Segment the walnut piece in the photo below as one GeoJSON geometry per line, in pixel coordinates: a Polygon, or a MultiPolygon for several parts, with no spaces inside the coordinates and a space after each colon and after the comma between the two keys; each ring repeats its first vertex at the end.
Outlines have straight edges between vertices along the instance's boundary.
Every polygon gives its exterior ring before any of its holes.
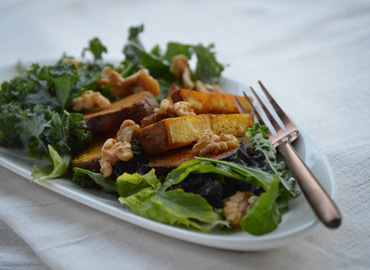
{"type": "Polygon", "coordinates": [[[259,199],[259,197],[254,195],[252,192],[244,192],[238,191],[235,195],[231,196],[225,204],[224,209],[224,215],[226,219],[230,222],[231,227],[235,229],[239,229],[240,227],[240,223],[242,219],[254,205],[259,199]]]}
{"type": "Polygon", "coordinates": [[[195,113],[192,107],[191,103],[182,101],[180,101],[173,104],[173,109],[177,116],[182,116],[195,115],[195,113]]]}
{"type": "Polygon", "coordinates": [[[131,143],[135,141],[137,137],[138,132],[140,128],[141,127],[134,122],[135,121],[129,120],[125,120],[121,125],[119,130],[117,133],[116,137],[117,141],[131,143]]]}
{"type": "Polygon", "coordinates": [[[111,68],[112,67],[107,66],[102,70],[101,74],[101,78],[98,82],[98,85],[101,89],[105,86],[109,86],[114,95],[119,96],[119,95],[121,91],[124,79],[123,78],[120,74],[111,68]]]}
{"type": "Polygon", "coordinates": [[[221,133],[220,136],[216,135],[210,130],[206,130],[196,144],[192,147],[192,154],[195,156],[204,156],[208,154],[218,154],[224,152],[228,150],[237,149],[239,146],[238,139],[237,141],[236,137],[230,134],[225,134],[221,133]]]}
{"type": "Polygon", "coordinates": [[[101,88],[105,86],[109,86],[114,95],[121,98],[125,97],[129,95],[143,91],[147,91],[152,93],[155,97],[159,95],[160,89],[158,81],[151,77],[146,69],[141,69],[136,73],[124,79],[121,75],[110,67],[105,67],[101,73],[101,78],[98,83],[98,86],[101,88]]]}
{"type": "Polygon", "coordinates": [[[192,73],[189,66],[188,62],[188,58],[184,55],[180,54],[173,57],[171,63],[170,71],[174,74],[180,79],[181,79],[183,84],[186,89],[193,89],[195,85],[194,84],[192,77],[192,73]]]}
{"type": "Polygon", "coordinates": [[[172,106],[171,102],[167,99],[163,99],[160,104],[160,107],[158,108],[154,108],[153,112],[158,114],[159,115],[168,114],[170,113],[170,109],[172,106]]]}
{"type": "Polygon", "coordinates": [[[83,93],[81,97],[78,97],[74,99],[73,100],[74,107],[73,108],[74,111],[81,111],[85,109],[89,111],[90,112],[102,110],[110,107],[111,105],[110,101],[99,93],[100,92],[95,92],[91,90],[88,90],[83,93]]]}
{"type": "Polygon", "coordinates": [[[223,93],[223,90],[219,87],[221,86],[216,85],[212,85],[204,84],[199,80],[197,80],[195,84],[195,87],[196,91],[203,93],[223,93]]]}
{"type": "Polygon", "coordinates": [[[182,75],[182,83],[183,83],[185,88],[188,89],[193,89],[195,85],[192,79],[192,73],[190,69],[191,68],[187,68],[182,75]]]}
{"type": "Polygon", "coordinates": [[[123,87],[124,89],[128,89],[132,93],[137,93],[143,91],[147,91],[152,93],[154,97],[158,96],[160,92],[160,89],[158,81],[149,75],[149,73],[147,69],[141,69],[136,73],[124,79],[123,87]]]}
{"type": "Polygon", "coordinates": [[[174,104],[172,104],[172,102],[167,99],[163,99],[160,104],[160,107],[153,110],[153,112],[159,115],[166,115],[169,117],[174,117],[191,115],[195,115],[193,108],[192,110],[192,105],[188,102],[181,101],[174,104]]]}
{"type": "Polygon", "coordinates": [[[131,150],[131,144],[126,142],[121,142],[114,139],[108,139],[104,144],[102,148],[102,157],[99,162],[101,167],[100,171],[103,175],[105,178],[110,176],[112,174],[113,170],[112,166],[117,162],[120,160],[123,161],[128,161],[132,159],[133,158],[133,154],[131,150]]]}

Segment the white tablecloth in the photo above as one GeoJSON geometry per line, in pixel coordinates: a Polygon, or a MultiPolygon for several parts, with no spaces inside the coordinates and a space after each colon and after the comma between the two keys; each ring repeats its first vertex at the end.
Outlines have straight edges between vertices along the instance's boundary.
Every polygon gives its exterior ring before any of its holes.
{"type": "Polygon", "coordinates": [[[109,47],[108,59],[122,59],[121,48],[127,37],[127,30],[130,25],[145,24],[145,31],[141,38],[147,49],[158,43],[163,47],[167,41],[215,43],[219,61],[231,65],[225,70],[224,75],[248,85],[256,85],[257,80],[263,80],[279,102],[314,139],[328,158],[336,177],[338,189],[337,201],[343,215],[343,223],[338,230],[329,230],[319,225],[313,233],[298,242],[273,250],[253,253],[224,251],[200,246],[163,236],[135,226],[82,205],[30,182],[4,168],[0,168],[0,268],[55,269],[370,269],[370,206],[370,77],[370,1],[364,1],[130,1],[28,1],[2,0],[0,4],[0,53],[1,65],[15,64],[18,60],[29,61],[59,58],[63,52],[78,56],[91,37],[98,36],[109,47]]]}

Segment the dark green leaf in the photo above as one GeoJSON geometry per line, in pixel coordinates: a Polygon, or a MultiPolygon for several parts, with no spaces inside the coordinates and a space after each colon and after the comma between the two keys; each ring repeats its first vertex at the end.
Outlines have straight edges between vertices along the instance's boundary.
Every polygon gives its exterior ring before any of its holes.
{"type": "Polygon", "coordinates": [[[102,54],[107,52],[107,49],[101,42],[98,38],[95,38],[89,41],[89,46],[88,48],[84,48],[82,52],[82,54],[83,58],[86,51],[90,51],[94,56],[95,61],[103,59],[102,58],[102,54]]]}
{"type": "Polygon", "coordinates": [[[277,162],[277,154],[276,150],[271,143],[268,136],[268,131],[266,127],[261,125],[257,122],[255,122],[253,128],[250,128],[246,134],[246,135],[252,144],[255,152],[258,153],[262,153],[266,158],[266,162],[273,172],[280,175],[282,180],[281,183],[283,188],[280,193],[280,196],[286,196],[295,197],[299,194],[294,188],[295,181],[291,179],[292,175],[289,169],[284,161],[277,162]]]}
{"type": "Polygon", "coordinates": [[[274,180],[270,184],[268,188],[265,193],[262,193],[258,201],[243,218],[241,222],[241,226],[244,231],[248,232],[253,235],[262,235],[270,232],[276,229],[280,223],[282,218],[277,205],[276,200],[280,180],[278,175],[274,175],[274,180]]]}
{"type": "Polygon", "coordinates": [[[144,25],[140,25],[138,26],[130,27],[129,30],[129,35],[128,40],[137,45],[140,49],[144,50],[144,48],[141,43],[139,39],[139,34],[144,31],[144,25]]]}
{"type": "MultiPolygon", "coordinates": [[[[96,173],[80,168],[74,167],[73,169],[74,173],[79,175],[79,177],[74,179],[75,180],[82,180],[82,175],[86,175],[105,191],[108,192],[115,192],[116,190],[115,185],[115,181],[111,179],[107,178],[104,178],[102,174],[98,173],[96,173]]],[[[84,181],[87,181],[86,177],[85,179],[84,177],[84,181]]],[[[82,184],[86,184],[87,183],[81,182],[82,184]]]]}
{"type": "Polygon", "coordinates": [[[61,105],[61,109],[66,109],[70,106],[71,102],[72,86],[76,83],[79,78],[79,76],[74,65],[70,63],[62,64],[55,67],[49,69],[50,78],[55,86],[56,99],[61,105]]]}
{"type": "Polygon", "coordinates": [[[170,64],[173,57],[180,54],[185,55],[189,60],[191,57],[191,53],[190,49],[193,47],[191,45],[187,45],[179,43],[171,42],[167,44],[167,49],[163,59],[168,61],[170,64]]]}
{"type": "Polygon", "coordinates": [[[194,76],[194,80],[201,80],[205,84],[209,84],[213,85],[215,84],[219,84],[219,80],[221,76],[222,71],[224,70],[224,66],[217,61],[215,56],[215,52],[213,51],[214,45],[212,44],[207,47],[200,45],[193,47],[193,49],[197,57],[197,63],[196,70],[194,76]]]}

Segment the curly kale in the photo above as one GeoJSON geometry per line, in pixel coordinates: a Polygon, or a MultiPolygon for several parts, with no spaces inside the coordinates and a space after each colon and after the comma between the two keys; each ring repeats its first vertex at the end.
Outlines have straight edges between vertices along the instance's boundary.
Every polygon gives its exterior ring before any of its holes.
{"type": "Polygon", "coordinates": [[[102,53],[107,51],[98,38],[91,40],[88,47],[82,52],[89,51],[95,56],[95,62],[83,63],[77,66],[72,63],[64,63],[61,59],[57,64],[50,66],[41,66],[34,63],[29,70],[21,73],[10,81],[2,83],[0,94],[0,145],[13,147],[28,148],[29,156],[42,159],[50,159],[48,148],[49,144],[60,154],[74,154],[86,148],[91,142],[91,133],[84,130],[85,124],[82,114],[72,113],[72,102],[73,98],[80,96],[83,92],[90,89],[101,92],[111,100],[116,100],[109,89],[98,89],[96,84],[105,65],[102,61],[102,53]]]}
{"type": "Polygon", "coordinates": [[[60,63],[54,66],[45,66],[41,67],[35,63],[30,70],[22,73],[10,81],[2,83],[0,94],[0,145],[14,147],[28,148],[30,157],[45,159],[50,159],[48,145],[52,146],[61,154],[75,153],[84,149],[91,141],[91,134],[83,129],[85,127],[85,123],[81,114],[70,113],[72,105],[72,97],[78,92],[79,88],[80,76],[75,66],[70,63],[60,63]]]}
{"type": "Polygon", "coordinates": [[[14,103],[2,104],[0,108],[1,112],[0,113],[0,145],[11,147],[22,147],[22,142],[20,137],[21,131],[22,120],[26,117],[29,110],[22,110],[22,106],[20,103],[12,102],[14,103]]]}
{"type": "Polygon", "coordinates": [[[99,39],[96,37],[89,41],[89,47],[83,49],[82,53],[82,57],[84,57],[86,51],[90,51],[94,56],[95,61],[100,60],[102,59],[102,55],[104,52],[107,53],[107,48],[103,45],[99,39]]]}
{"type": "Polygon", "coordinates": [[[59,154],[75,153],[82,150],[90,144],[91,140],[91,134],[82,129],[86,125],[81,114],[69,113],[66,111],[59,113],[45,109],[40,105],[36,105],[30,109],[22,110],[19,104],[15,103],[1,105],[0,122],[0,145],[14,147],[28,147],[30,157],[42,159],[49,158],[48,145],[52,145],[59,154]]]}

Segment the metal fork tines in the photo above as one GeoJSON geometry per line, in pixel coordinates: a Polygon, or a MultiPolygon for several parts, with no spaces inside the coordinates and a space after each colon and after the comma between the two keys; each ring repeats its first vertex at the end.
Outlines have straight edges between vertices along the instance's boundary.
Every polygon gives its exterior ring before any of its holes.
{"type": "MultiPolygon", "coordinates": [[[[336,205],[322,187],[316,178],[295,151],[290,142],[298,138],[299,132],[297,128],[269,93],[262,83],[259,80],[259,85],[267,98],[276,114],[285,126],[285,128],[282,128],[251,86],[252,91],[269,121],[277,134],[276,137],[270,130],[269,137],[273,144],[280,152],[291,170],[293,175],[300,186],[302,191],[318,217],[328,228],[335,228],[339,226],[341,222],[341,215],[336,205]]],[[[260,124],[265,125],[264,121],[246,94],[243,92],[251,108],[253,113],[260,124]]],[[[234,98],[237,105],[241,113],[247,113],[238,100],[234,98]]]]}
{"type": "MultiPolygon", "coordinates": [[[[298,130],[278,104],[273,98],[261,82],[259,81],[260,86],[271,105],[282,122],[285,126],[285,130],[281,127],[256,93],[252,87],[249,87],[257,99],[263,110],[270,122],[277,134],[276,138],[269,130],[270,137],[272,143],[275,147],[282,143],[282,141],[288,140],[291,142],[298,138],[299,131],[298,130]]],[[[248,102],[258,121],[259,122],[264,125],[262,118],[258,113],[254,106],[250,101],[245,92],[243,92],[244,96],[246,97],[248,102]]]]}

